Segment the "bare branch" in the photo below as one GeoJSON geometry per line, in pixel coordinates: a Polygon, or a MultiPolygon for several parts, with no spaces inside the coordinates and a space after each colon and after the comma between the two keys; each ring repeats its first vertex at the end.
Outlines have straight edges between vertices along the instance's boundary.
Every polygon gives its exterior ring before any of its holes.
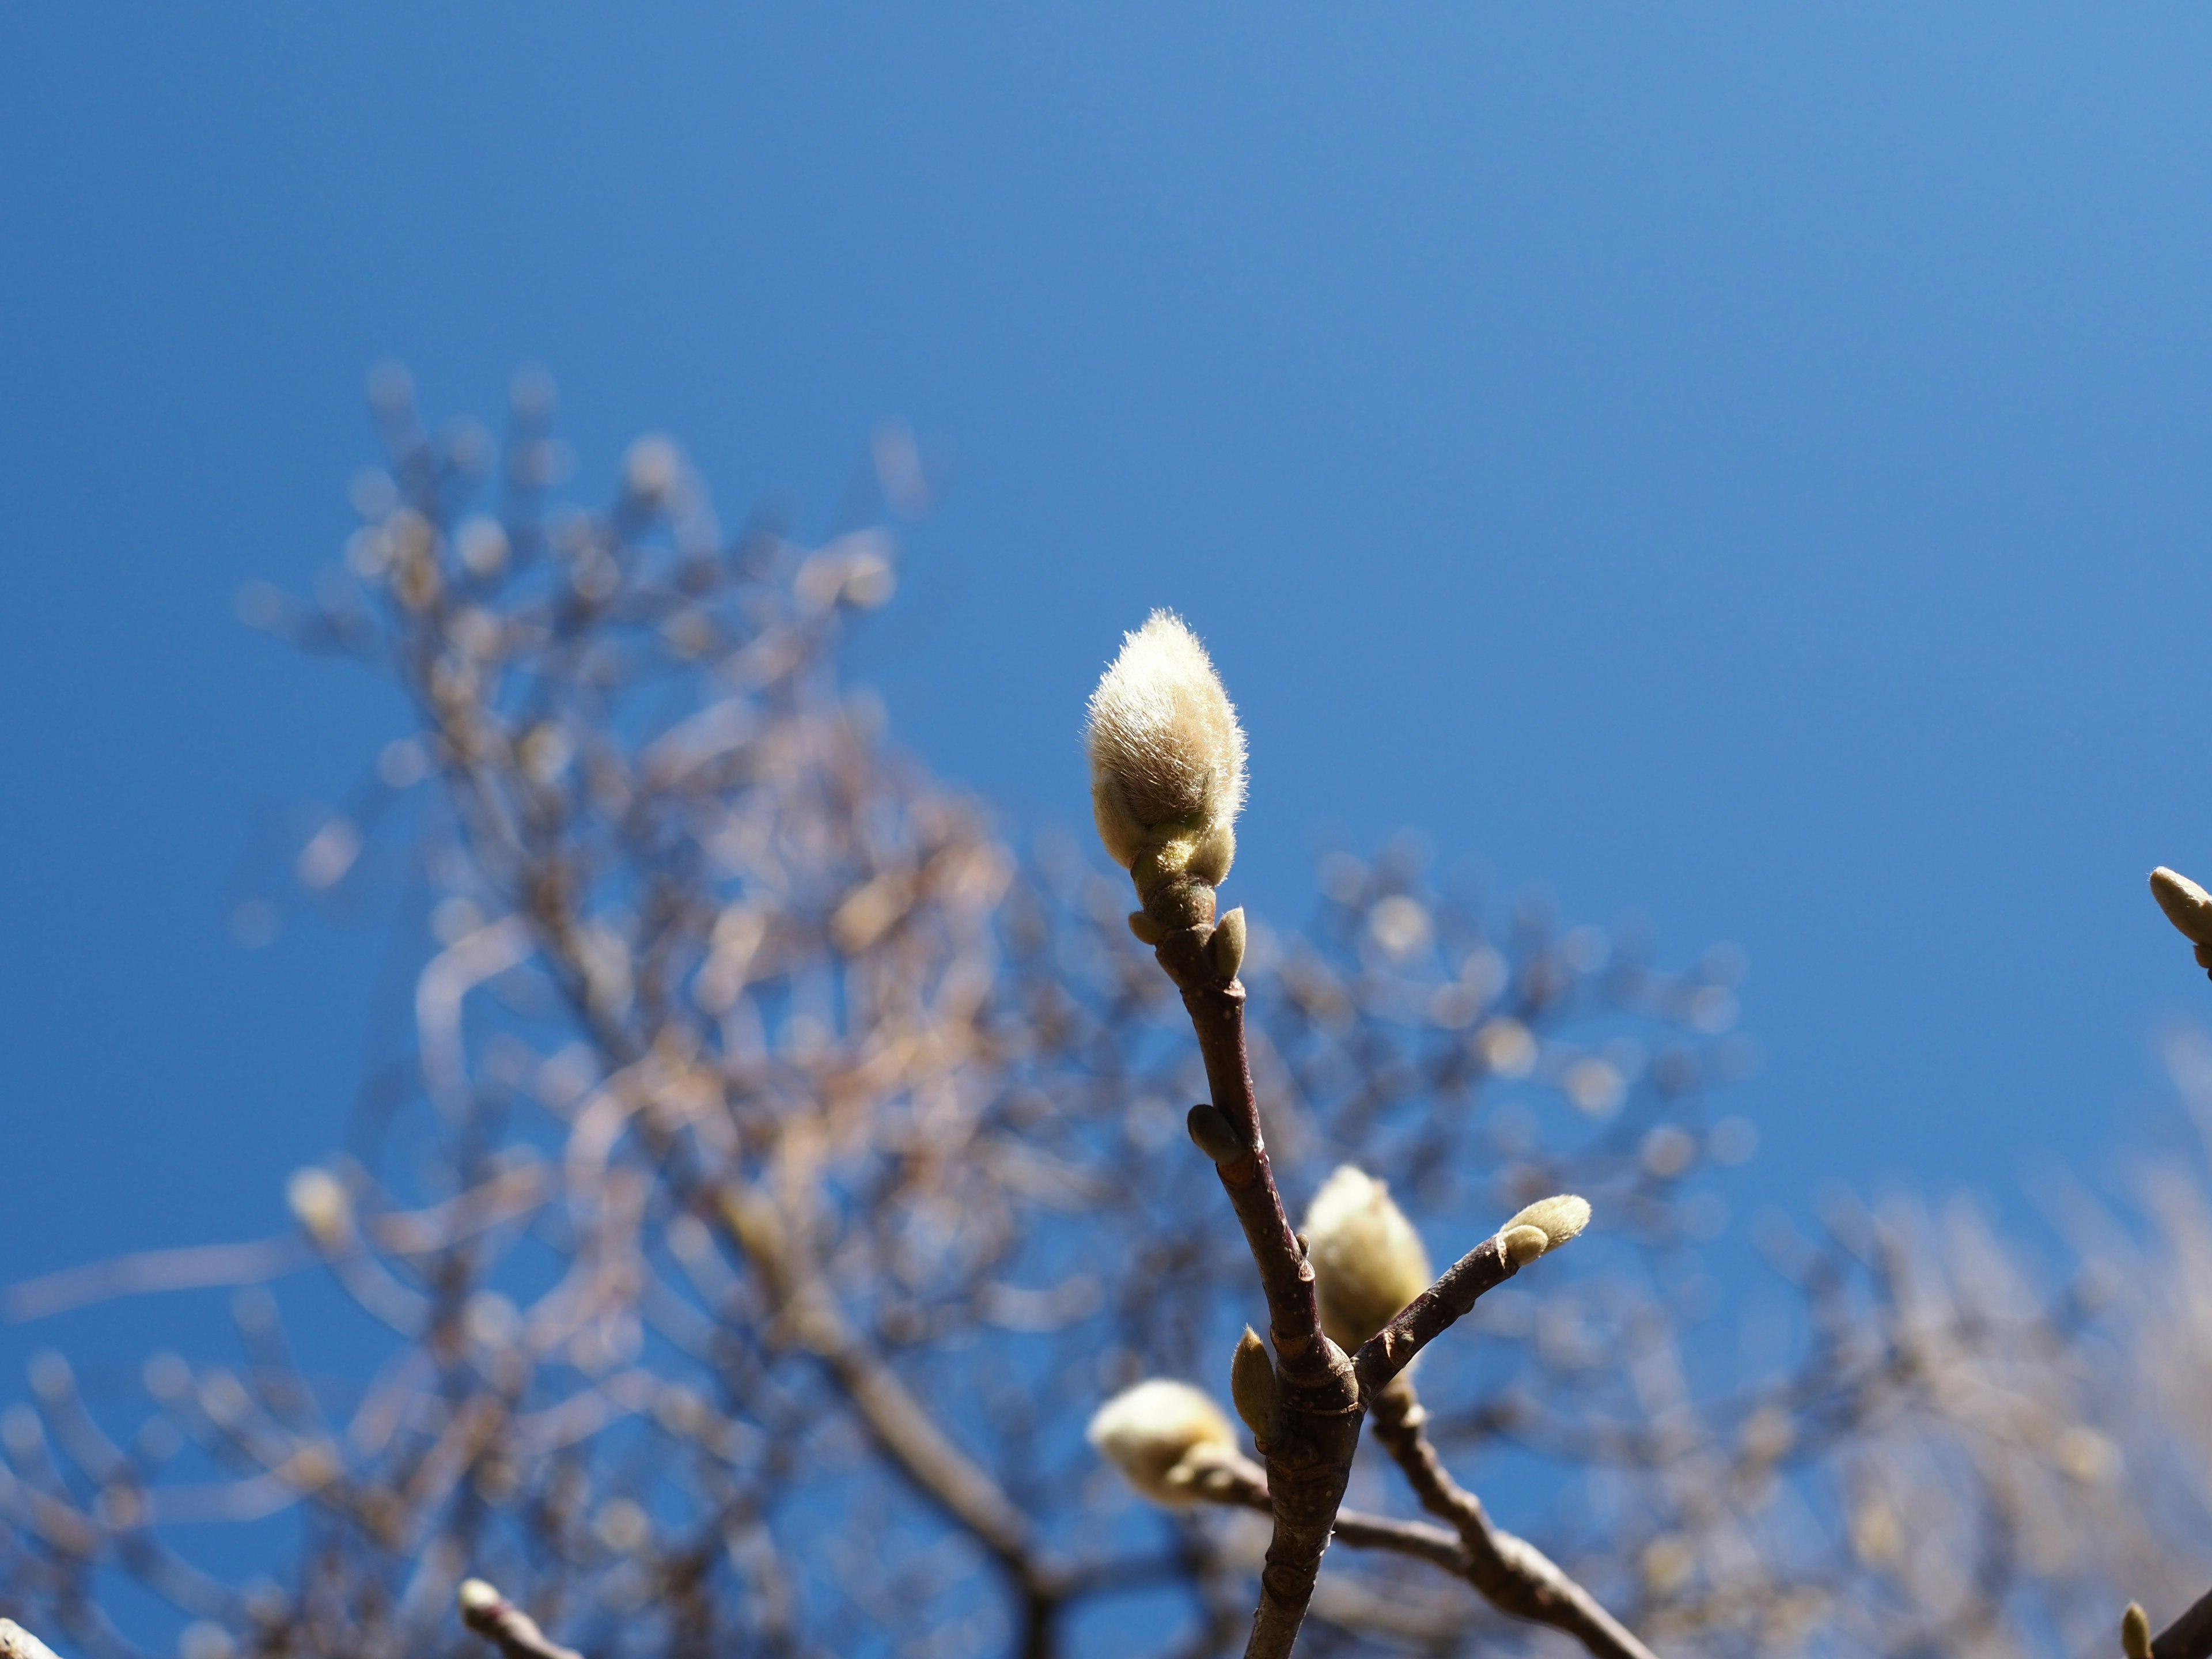
{"type": "Polygon", "coordinates": [[[1478,1498],[1459,1486],[1443,1466],[1425,1431],[1426,1415],[1408,1379],[1401,1376],[1376,1395],[1370,1407],[1377,1436],[1412,1485],[1424,1508],[1453,1525],[1468,1554],[1467,1578],[1492,1605],[1512,1616],[1560,1629],[1576,1637],[1596,1659],[1656,1659],[1649,1650],[1577,1583],[1533,1546],[1492,1525],[1478,1498]]]}
{"type": "Polygon", "coordinates": [[[1362,1346],[1354,1359],[1364,1397],[1372,1402],[1429,1342],[1468,1314],[1483,1294],[1516,1273],[1518,1267],[1495,1236],[1461,1258],[1381,1331],[1362,1346]]]}
{"type": "Polygon", "coordinates": [[[2212,1591],[2209,1591],[2150,1643],[2151,1659],[2212,1659],[2212,1591]]]}
{"type": "MultiPolygon", "coordinates": [[[[1387,1550],[1429,1561],[1456,1577],[1466,1577],[1470,1563],[1465,1550],[1453,1534],[1426,1524],[1339,1509],[1333,1528],[1335,1538],[1353,1547],[1387,1550]]],[[[1217,1456],[1193,1488],[1211,1501],[1273,1514],[1273,1506],[1264,1470],[1247,1458],[1234,1455],[1217,1456]]]]}
{"type": "Polygon", "coordinates": [[[1359,1390],[1348,1358],[1321,1330],[1313,1269],[1291,1227],[1267,1154],[1246,1049],[1243,987],[1218,977],[1204,927],[1171,932],[1156,951],[1159,962],[1179,988],[1197,1037],[1214,1102],[1241,1153],[1215,1165],[1243,1231],[1266,1294],[1278,1367],[1277,1425],[1260,1449],[1266,1456],[1274,1522],[1246,1659],[1282,1659],[1290,1653],[1311,1597],[1356,1450],[1360,1425],[1359,1390]]]}

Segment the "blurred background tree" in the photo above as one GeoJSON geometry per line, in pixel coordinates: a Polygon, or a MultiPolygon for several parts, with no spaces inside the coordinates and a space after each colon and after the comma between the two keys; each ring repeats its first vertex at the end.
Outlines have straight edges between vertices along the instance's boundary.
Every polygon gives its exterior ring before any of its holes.
{"type": "MultiPolygon", "coordinates": [[[[675,443],[639,440],[610,504],[557,504],[550,385],[519,380],[507,434],[423,424],[404,374],[385,372],[373,398],[386,461],[357,482],[346,573],[307,603],[253,589],[250,622],[390,678],[416,715],[297,852],[298,882],[337,899],[383,861],[419,878],[432,944],[409,963],[410,1042],[373,1078],[340,1152],[290,1182],[294,1236],[125,1258],[17,1286],[17,1317],[165,1287],[234,1285],[234,1334],[149,1356],[136,1389],[89,1389],[53,1354],[0,1423],[0,1607],[72,1652],[185,1656],[462,1653],[457,1587],[483,1576],[560,1642],[593,1655],[1207,1655],[1242,1647],[1265,1522],[1234,1507],[1154,1510],[1098,1462],[1082,1431],[1102,1399],[1144,1376],[1184,1378],[1223,1400],[1237,1330],[1264,1321],[1241,1239],[1181,1121],[1206,1085],[1170,987],[1125,927],[1128,890],[1073,838],[1016,854],[985,809],[884,743],[881,711],[840,678],[840,653],[898,578],[897,520],[927,498],[911,440],[889,429],[875,447],[884,521],[810,547],[771,518],[728,531],[675,443]],[[382,1334],[372,1362],[334,1368],[317,1353],[334,1290],[382,1334]]],[[[1341,1161],[1380,1176],[1443,1261],[1542,1194],[1581,1192],[1598,1219],[1573,1252],[1490,1297],[1420,1373],[1435,1445],[1500,1525],[1533,1539],[1662,1654],[1980,1655],[2106,1652],[2128,1597],[2177,1613],[2212,1565],[2212,1212],[2196,1164],[2162,1163],[2124,1213],[2069,1194],[2060,1252],[2008,1243],[1972,1208],[1827,1201],[1815,1236],[1767,1219],[1759,1243],[1792,1299],[1736,1317],[1698,1255],[1728,1215],[1707,1176],[1757,1144],[1723,1091],[1747,1065],[1729,951],[1668,964],[1649,943],[1436,879],[1411,838],[1323,860],[1310,918],[1254,918],[1246,963],[1260,1098],[1287,1197],[1300,1207],[1341,1161]]],[[[1416,1559],[1334,1547],[1301,1652],[1567,1650],[1416,1559]]],[[[2212,1124],[2212,1048],[2186,1037],[2168,1055],[2192,1122],[2212,1124]]],[[[1412,1518],[1415,1504],[1370,1448],[1347,1500],[1370,1515],[1412,1518]]]]}

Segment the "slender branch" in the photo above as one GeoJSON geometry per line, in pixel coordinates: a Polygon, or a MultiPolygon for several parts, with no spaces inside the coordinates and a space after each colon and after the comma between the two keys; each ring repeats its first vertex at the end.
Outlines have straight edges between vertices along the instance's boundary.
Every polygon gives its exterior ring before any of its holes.
{"type": "Polygon", "coordinates": [[[498,1648],[504,1659],[582,1659],[582,1655],[547,1638],[534,1620],[507,1601],[494,1586],[480,1579],[470,1579],[462,1585],[459,1601],[463,1625],[498,1648]]]}
{"type": "MultiPolygon", "coordinates": [[[[850,1328],[829,1288],[791,1242],[791,1231],[772,1200],[731,1184],[719,1194],[718,1218],[757,1270],[799,1344],[820,1360],[854,1407],[878,1445],[913,1485],[978,1539],[1019,1582],[1030,1602],[1057,1601],[1065,1592],[1066,1574],[1038,1559],[1030,1518],[984,1470],[958,1449],[885,1362],[850,1328]]],[[[1049,1623],[1048,1612],[1034,1612],[1032,1620],[1049,1623]]]]}
{"type": "MultiPolygon", "coordinates": [[[[1387,1550],[1426,1560],[1455,1577],[1465,1577],[1472,1565],[1465,1549],[1453,1533],[1428,1524],[1340,1509],[1334,1519],[1334,1536],[1352,1547],[1387,1550]]],[[[1273,1505],[1264,1470],[1239,1454],[1222,1456],[1197,1485],[1201,1494],[1212,1501],[1272,1514],[1273,1505]]]]}
{"type": "MultiPolygon", "coordinates": [[[[1600,1605],[1592,1595],[1532,1545],[1492,1524],[1479,1498],[1459,1486],[1443,1465],[1424,1430],[1427,1417],[1408,1378],[1401,1376],[1370,1398],[1370,1409],[1378,1438],[1405,1474],[1425,1510],[1452,1525],[1464,1547],[1468,1565],[1463,1575],[1493,1607],[1515,1617],[1559,1629],[1577,1638],[1595,1659],[1656,1659],[1648,1648],[1600,1605]]],[[[1363,1360],[1376,1344],[1371,1341],[1362,1352],[1363,1360]]]]}
{"type": "Polygon", "coordinates": [[[2212,1659],[2212,1591],[2209,1591],[2153,1640],[2150,1648],[2152,1659],[2212,1659]]]}
{"type": "Polygon", "coordinates": [[[1206,930],[1188,927],[1170,935],[1156,951],[1161,964],[1181,992],[1200,1047],[1215,1109],[1226,1120],[1242,1153],[1227,1162],[1217,1162],[1217,1171],[1244,1231],[1268,1304],[1271,1334],[1280,1363],[1287,1366],[1327,1341],[1321,1334],[1315,1278],[1284,1208],[1266,1149],[1247,1053],[1243,1021],[1246,992],[1240,981],[1219,982],[1205,951],[1206,930]]]}
{"type": "Polygon", "coordinates": [[[1277,1367],[1277,1413],[1268,1437],[1262,1443],[1274,1522],[1246,1659],[1287,1659],[1312,1595],[1357,1448],[1361,1420],[1360,1391],[1348,1358],[1321,1332],[1313,1271],[1286,1216],[1266,1152],[1248,1058],[1243,1018],[1245,994],[1240,982],[1221,979],[1206,949],[1209,929],[1197,926],[1170,932],[1156,950],[1158,961],[1180,990],[1200,1049],[1216,1110],[1231,1141],[1215,1159],[1217,1173],[1242,1225],[1266,1296],[1277,1367]]]}
{"type": "Polygon", "coordinates": [[[1354,1359],[1363,1397],[1372,1403],[1429,1342],[1468,1314],[1483,1294],[1517,1273],[1518,1267],[1495,1236],[1462,1256],[1433,1284],[1359,1349],[1354,1359]]]}

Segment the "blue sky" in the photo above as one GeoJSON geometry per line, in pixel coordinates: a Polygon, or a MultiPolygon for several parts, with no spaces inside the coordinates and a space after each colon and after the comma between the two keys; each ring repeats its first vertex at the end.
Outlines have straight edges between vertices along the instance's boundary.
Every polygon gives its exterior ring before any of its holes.
{"type": "MultiPolygon", "coordinates": [[[[1644,913],[1677,958],[1723,938],[1746,946],[1766,1189],[1800,1207],[1824,1179],[2008,1191],[2056,1166],[2106,1180],[2160,1135],[2151,1034],[2209,993],[2142,890],[2154,861],[2212,872],[2198,708],[2206,677],[2212,390],[2212,13],[2179,5],[761,7],[472,3],[463,6],[49,6],[15,17],[0,66],[0,939],[10,1207],[0,1279],[124,1249],[276,1231],[283,1175],[337,1142],[391,961],[376,920],[301,927],[249,954],[224,917],[305,801],[337,799],[400,724],[393,700],[344,667],[300,661],[229,617],[247,578],[309,586],[349,528],[345,482],[371,454],[360,388],[371,362],[405,359],[432,413],[494,415],[518,363],[550,367],[590,487],[641,430],[678,434],[731,516],[773,496],[815,533],[841,528],[873,425],[909,420],[950,483],[860,660],[904,743],[1000,804],[1011,830],[1082,820],[1079,704],[1121,629],[1169,603],[1208,637],[1251,728],[1255,787],[1236,895],[1259,914],[1301,912],[1316,837],[1424,826],[1443,858],[1479,855],[1504,892],[1541,881],[1577,919],[1644,913]]],[[[133,1345],[181,1316],[141,1309],[133,1345]]]]}

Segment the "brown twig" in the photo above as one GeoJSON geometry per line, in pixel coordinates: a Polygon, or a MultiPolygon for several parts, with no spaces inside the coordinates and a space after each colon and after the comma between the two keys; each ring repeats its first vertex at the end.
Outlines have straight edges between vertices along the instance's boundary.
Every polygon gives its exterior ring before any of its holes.
{"type": "Polygon", "coordinates": [[[1459,1486],[1443,1465],[1424,1431],[1427,1415],[1407,1378],[1399,1376],[1370,1401],[1376,1436],[1405,1474],[1425,1509],[1451,1524],[1465,1549],[1467,1580],[1495,1607],[1515,1617],[1552,1626],[1575,1636],[1596,1659],[1655,1659],[1650,1650],[1601,1606],[1592,1595],[1533,1546],[1492,1524],[1479,1498],[1459,1486]]]}
{"type": "Polygon", "coordinates": [[[2152,1659],[2212,1659],[2212,1591],[2209,1591],[2153,1640],[2150,1648],[2152,1659]]]}
{"type": "MultiPolygon", "coordinates": [[[[1471,1564],[1464,1548],[1452,1532],[1431,1525],[1340,1509],[1334,1519],[1334,1537],[1352,1547],[1385,1550],[1426,1560],[1456,1577],[1465,1577],[1471,1564]]],[[[1239,1455],[1222,1457],[1198,1484],[1198,1490],[1212,1501],[1273,1514],[1273,1504],[1265,1474],[1258,1465],[1239,1455]]]]}
{"type": "Polygon", "coordinates": [[[1059,1599],[1066,1573],[1038,1559],[1030,1518],[988,1474],[957,1448],[892,1370],[851,1328],[820,1276],[792,1244],[792,1231],[773,1200],[732,1184],[720,1194],[718,1219],[762,1275],[793,1339],[823,1364],[865,1425],[872,1438],[915,1486],[982,1543],[1018,1583],[1030,1603],[1059,1599]]]}
{"type": "Polygon", "coordinates": [[[1357,1447],[1362,1414],[1358,1385],[1348,1358],[1321,1331],[1313,1271],[1288,1219],[1266,1152],[1246,1048],[1243,987],[1219,976],[1206,948],[1209,931],[1201,926],[1171,932],[1156,950],[1159,963],[1180,990],[1200,1049],[1213,1101],[1235,1143],[1229,1158],[1216,1158],[1217,1172],[1243,1228],[1267,1298],[1277,1371],[1277,1410],[1269,1436],[1262,1443],[1274,1520],[1246,1659],[1285,1659],[1311,1598],[1357,1447]]]}
{"type": "Polygon", "coordinates": [[[1464,1255],[1359,1350],[1354,1360],[1363,1396],[1372,1403],[1430,1341],[1468,1314],[1483,1294],[1516,1273],[1517,1266],[1504,1249],[1500,1239],[1493,1236],[1464,1255]]]}

